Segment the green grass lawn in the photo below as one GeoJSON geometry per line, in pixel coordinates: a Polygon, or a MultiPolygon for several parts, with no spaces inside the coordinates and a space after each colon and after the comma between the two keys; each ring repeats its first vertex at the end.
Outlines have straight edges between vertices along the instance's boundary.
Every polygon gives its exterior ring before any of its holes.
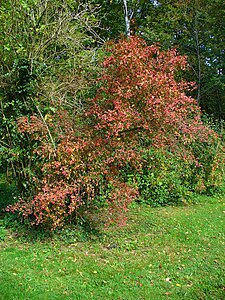
{"type": "Polygon", "coordinates": [[[16,236],[14,232],[7,230],[6,235],[0,243],[0,299],[6,300],[81,299],[121,299],[129,300],[144,299],[148,300],[167,299],[225,299],[225,276],[224,235],[225,199],[220,198],[201,198],[201,203],[189,206],[177,207],[154,208],[138,206],[131,209],[127,226],[119,228],[115,226],[98,237],[94,236],[83,242],[70,239],[70,245],[56,238],[44,242],[22,239],[16,236]]]}

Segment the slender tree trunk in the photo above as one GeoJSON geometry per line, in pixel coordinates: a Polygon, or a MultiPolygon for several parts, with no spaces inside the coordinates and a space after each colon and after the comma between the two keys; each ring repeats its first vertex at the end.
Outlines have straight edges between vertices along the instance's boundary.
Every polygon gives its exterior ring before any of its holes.
{"type": "Polygon", "coordinates": [[[198,11],[199,5],[198,0],[195,1],[196,7],[195,23],[194,34],[195,35],[194,38],[195,38],[196,50],[198,64],[197,77],[197,101],[198,105],[200,105],[201,99],[201,81],[202,77],[201,68],[201,56],[200,51],[199,36],[198,19],[198,11]]]}
{"type": "MultiPolygon", "coordinates": [[[[195,31],[195,35],[196,51],[198,63],[197,78],[197,99],[198,105],[200,105],[201,97],[201,75],[202,77],[201,70],[201,60],[200,49],[199,40],[198,29],[196,25],[195,31]]],[[[197,24],[197,19],[196,22],[197,24]]]]}
{"type": "Polygon", "coordinates": [[[126,34],[129,38],[130,34],[130,22],[128,14],[128,9],[127,0],[123,0],[124,6],[124,15],[126,27],[126,34]]]}

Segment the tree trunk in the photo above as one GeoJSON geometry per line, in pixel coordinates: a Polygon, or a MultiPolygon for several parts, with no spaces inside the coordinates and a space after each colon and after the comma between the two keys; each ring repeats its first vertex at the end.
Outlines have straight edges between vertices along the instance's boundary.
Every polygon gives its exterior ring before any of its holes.
{"type": "Polygon", "coordinates": [[[124,6],[124,15],[126,27],[126,34],[129,38],[130,34],[130,21],[128,15],[128,11],[127,0],[123,0],[124,6]]]}

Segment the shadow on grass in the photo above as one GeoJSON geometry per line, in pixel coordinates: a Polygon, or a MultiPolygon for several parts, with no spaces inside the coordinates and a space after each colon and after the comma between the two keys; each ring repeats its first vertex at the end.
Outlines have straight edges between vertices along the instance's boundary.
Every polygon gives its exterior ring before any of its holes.
{"type": "Polygon", "coordinates": [[[11,236],[22,241],[31,243],[40,242],[59,241],[64,243],[69,244],[77,242],[83,242],[87,241],[91,239],[96,240],[100,238],[100,233],[95,224],[88,219],[84,219],[80,220],[73,224],[67,225],[53,232],[49,229],[45,227],[37,226],[32,226],[19,217],[18,215],[10,213],[4,211],[7,206],[16,202],[16,188],[15,184],[7,182],[4,175],[0,174],[0,222],[1,228],[9,230],[11,236]]]}
{"type": "Polygon", "coordinates": [[[26,243],[31,243],[31,244],[39,242],[59,242],[66,245],[73,244],[79,242],[86,242],[91,240],[95,241],[100,239],[101,235],[100,231],[96,228],[90,226],[90,224],[78,224],[66,225],[61,228],[52,231],[47,228],[39,226],[32,226],[28,224],[23,223],[16,215],[12,214],[6,214],[3,220],[4,227],[8,230],[13,238],[26,243]]]}

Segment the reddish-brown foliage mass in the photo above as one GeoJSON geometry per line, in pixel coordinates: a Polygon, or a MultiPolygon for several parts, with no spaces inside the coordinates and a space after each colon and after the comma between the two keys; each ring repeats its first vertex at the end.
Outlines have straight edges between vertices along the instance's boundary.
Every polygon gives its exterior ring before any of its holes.
{"type": "Polygon", "coordinates": [[[195,141],[207,141],[208,137],[214,133],[204,126],[200,118],[200,111],[194,99],[185,95],[185,91],[193,88],[195,84],[175,80],[178,71],[186,68],[187,64],[185,57],[179,55],[174,49],[162,53],[157,45],[148,46],[144,40],[138,37],[131,37],[109,46],[110,56],[106,58],[103,64],[103,72],[100,80],[101,86],[98,90],[95,98],[90,100],[89,108],[83,116],[85,122],[77,129],[70,114],[59,110],[48,125],[57,141],[55,150],[47,137],[48,132],[44,130],[45,126],[40,124],[41,120],[34,116],[28,125],[28,119],[22,119],[18,120],[20,131],[30,133],[41,130],[40,140],[42,143],[38,153],[45,157],[47,161],[42,168],[43,178],[40,189],[32,201],[20,201],[15,206],[8,208],[12,211],[19,211],[26,217],[33,215],[33,224],[49,223],[52,228],[62,225],[65,219],[85,203],[91,202],[99,193],[101,184],[110,185],[111,189],[107,200],[111,213],[116,210],[122,213],[126,210],[130,202],[138,196],[137,188],[128,185],[120,175],[121,170],[128,165],[136,173],[145,162],[142,158],[142,152],[149,147],[160,147],[192,159],[189,145],[195,141]]]}

